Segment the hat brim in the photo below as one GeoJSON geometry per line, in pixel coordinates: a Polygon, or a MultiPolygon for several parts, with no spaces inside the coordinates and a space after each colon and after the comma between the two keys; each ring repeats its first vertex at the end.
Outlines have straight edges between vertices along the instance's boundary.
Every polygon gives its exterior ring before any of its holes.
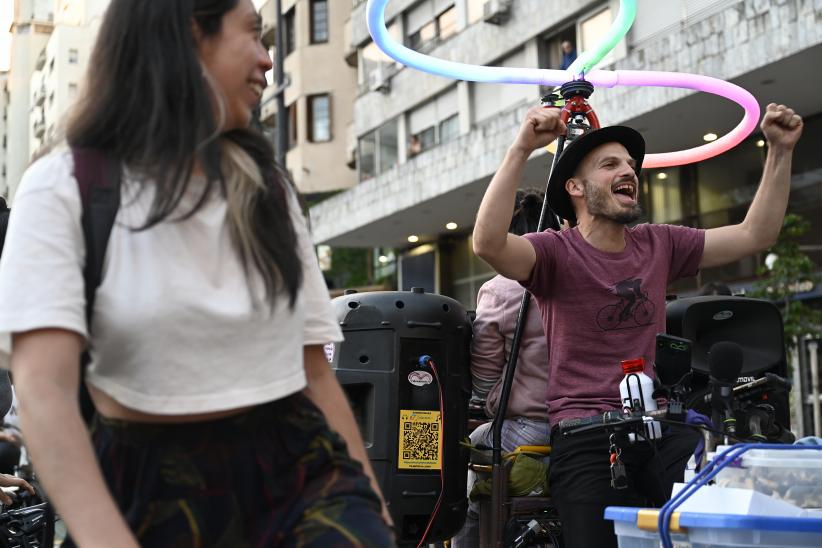
{"type": "Polygon", "coordinates": [[[580,161],[592,150],[603,144],[611,142],[617,142],[623,145],[636,163],[636,172],[639,177],[645,153],[645,140],[638,131],[626,126],[611,126],[590,131],[577,138],[565,147],[550,176],[546,198],[551,209],[561,217],[576,223],[576,217],[570,197],[565,188],[565,184],[568,179],[572,178],[580,161]]]}

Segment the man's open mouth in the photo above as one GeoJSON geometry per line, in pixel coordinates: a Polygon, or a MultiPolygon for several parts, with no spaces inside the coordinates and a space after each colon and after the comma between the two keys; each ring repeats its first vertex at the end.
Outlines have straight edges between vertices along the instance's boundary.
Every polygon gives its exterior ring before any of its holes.
{"type": "Polygon", "coordinates": [[[624,182],[614,186],[612,192],[620,203],[632,205],[636,203],[636,199],[637,189],[635,184],[631,182],[624,182]]]}

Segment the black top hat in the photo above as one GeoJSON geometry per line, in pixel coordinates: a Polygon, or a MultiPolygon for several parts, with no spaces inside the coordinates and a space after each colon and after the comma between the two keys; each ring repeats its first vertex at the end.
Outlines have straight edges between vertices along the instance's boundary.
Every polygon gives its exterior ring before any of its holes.
{"type": "Polygon", "coordinates": [[[577,138],[565,147],[549,179],[547,197],[548,203],[554,212],[561,217],[576,223],[576,217],[570,197],[565,188],[566,181],[572,177],[580,161],[593,149],[603,144],[611,142],[617,142],[623,145],[636,163],[635,173],[639,176],[645,153],[645,142],[640,133],[633,129],[625,126],[611,126],[593,130],[577,138]]]}

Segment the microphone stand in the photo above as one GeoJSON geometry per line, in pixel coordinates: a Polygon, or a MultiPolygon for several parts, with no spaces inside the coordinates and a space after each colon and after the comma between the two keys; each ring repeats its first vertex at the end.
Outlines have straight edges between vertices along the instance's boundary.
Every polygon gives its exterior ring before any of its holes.
{"type": "MultiPolygon", "coordinates": [[[[499,405],[492,424],[493,437],[492,446],[492,476],[490,536],[494,547],[502,548],[504,543],[504,525],[507,519],[505,508],[508,475],[501,457],[501,439],[503,423],[506,415],[515,372],[522,335],[530,304],[530,292],[524,290],[517,319],[510,353],[507,363],[500,395],[499,405]]],[[[561,111],[561,118],[568,126],[570,140],[584,133],[585,129],[581,119],[587,119],[589,123],[588,130],[600,128],[597,116],[587,102],[595,87],[585,80],[575,80],[561,85],[560,92],[566,102],[561,111]]],[[[560,219],[547,203],[547,185],[546,198],[543,202],[537,232],[541,232],[547,228],[560,229],[560,219]]],[[[553,172],[566,143],[566,135],[560,135],[557,140],[557,149],[553,159],[548,179],[553,172]]]]}

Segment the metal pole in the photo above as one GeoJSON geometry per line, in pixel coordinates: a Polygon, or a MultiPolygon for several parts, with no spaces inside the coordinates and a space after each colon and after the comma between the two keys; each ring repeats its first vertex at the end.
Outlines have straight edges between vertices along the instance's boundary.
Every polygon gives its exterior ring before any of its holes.
{"type": "Polygon", "coordinates": [[[822,436],[822,410],[820,406],[819,366],[818,351],[818,341],[810,341],[806,346],[809,353],[812,389],[812,404],[814,420],[814,436],[818,437],[822,436]]]}
{"type": "Polygon", "coordinates": [[[799,356],[802,348],[798,340],[794,338],[796,343],[789,353],[792,371],[793,383],[793,400],[795,420],[793,423],[796,434],[800,438],[805,436],[805,419],[804,414],[805,388],[801,372],[799,356]]]}
{"type": "MultiPolygon", "coordinates": [[[[491,509],[492,518],[491,531],[491,538],[494,545],[502,548],[505,516],[505,500],[507,496],[507,473],[501,460],[501,433],[508,405],[516,368],[521,339],[530,304],[530,295],[529,291],[524,291],[517,320],[510,353],[506,367],[498,408],[492,426],[493,433],[492,452],[492,486],[491,509]]],[[[551,218],[552,226],[559,224],[555,214],[548,208],[547,198],[544,200],[537,232],[543,231],[547,220],[551,218]]],[[[553,159],[548,179],[555,168],[565,144],[566,136],[559,136],[557,144],[557,149],[553,159]]]]}
{"type": "Polygon", "coordinates": [[[276,161],[284,170],[286,167],[286,152],[288,148],[289,126],[288,114],[286,109],[284,96],[285,94],[285,75],[283,65],[284,55],[284,51],[283,47],[285,38],[284,19],[282,15],[281,0],[275,0],[276,17],[275,40],[275,57],[274,61],[275,75],[277,90],[276,94],[277,122],[277,140],[275,154],[276,161]]]}

